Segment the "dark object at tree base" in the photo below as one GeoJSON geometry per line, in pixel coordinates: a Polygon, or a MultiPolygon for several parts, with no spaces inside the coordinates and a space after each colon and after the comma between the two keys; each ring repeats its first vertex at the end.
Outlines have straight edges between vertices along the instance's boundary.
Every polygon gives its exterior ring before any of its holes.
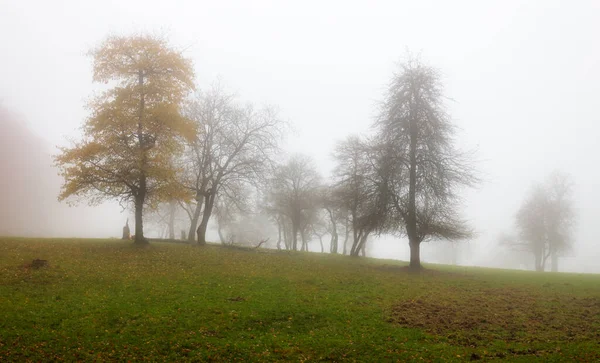
{"type": "Polygon", "coordinates": [[[47,267],[49,266],[49,264],[47,260],[38,259],[34,259],[31,264],[28,265],[28,267],[35,269],[37,269],[47,267]]]}
{"type": "Polygon", "coordinates": [[[131,238],[130,233],[130,228],[128,224],[128,220],[127,218],[126,224],[123,228],[122,239],[125,240],[129,239],[131,238]]]}

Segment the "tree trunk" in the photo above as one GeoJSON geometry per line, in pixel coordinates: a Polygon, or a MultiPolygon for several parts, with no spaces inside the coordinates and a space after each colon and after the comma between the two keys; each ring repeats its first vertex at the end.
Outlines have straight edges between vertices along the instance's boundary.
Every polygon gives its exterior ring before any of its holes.
{"type": "Polygon", "coordinates": [[[139,187],[135,196],[134,207],[135,205],[135,244],[143,245],[148,243],[143,234],[143,208],[147,191],[147,184],[146,175],[147,161],[146,146],[143,131],[143,125],[145,105],[145,96],[143,87],[144,83],[144,75],[142,71],[139,71],[138,79],[139,77],[138,85],[140,89],[139,119],[138,118],[137,132],[138,146],[141,153],[141,158],[139,166],[140,170],[139,187]]]}
{"type": "Polygon", "coordinates": [[[175,240],[175,225],[174,227],[175,221],[176,205],[176,201],[173,200],[169,202],[169,211],[170,215],[169,216],[169,223],[168,227],[169,229],[168,233],[169,235],[169,239],[174,240],[175,240]]]}
{"type": "Polygon", "coordinates": [[[281,223],[283,230],[283,237],[284,243],[286,250],[290,250],[291,248],[291,239],[292,239],[291,235],[291,231],[288,224],[286,222],[282,217],[281,222],[281,223]]]}
{"type": "Polygon", "coordinates": [[[333,232],[331,238],[330,253],[335,254],[339,253],[338,252],[338,242],[339,238],[337,233],[335,232],[333,232]]]}
{"type": "Polygon", "coordinates": [[[190,231],[189,229],[188,236],[188,240],[190,243],[195,241],[196,230],[198,223],[198,222],[202,207],[202,197],[197,195],[196,200],[196,205],[193,216],[191,220],[190,231]]]}
{"type": "Polygon", "coordinates": [[[145,239],[143,232],[143,208],[145,196],[145,192],[140,192],[135,198],[135,239],[134,243],[140,245],[148,244],[148,240],[145,239]]]}
{"type": "Polygon", "coordinates": [[[408,214],[406,223],[406,227],[411,254],[410,255],[410,269],[414,270],[418,270],[422,268],[420,261],[420,242],[417,235],[416,199],[416,175],[417,163],[416,159],[417,139],[418,135],[416,115],[412,108],[409,123],[410,138],[409,161],[409,180],[408,203],[408,214]]]}
{"type": "Polygon", "coordinates": [[[355,232],[353,238],[354,236],[350,252],[350,256],[355,256],[360,239],[360,234],[355,232]]]}
{"type": "Polygon", "coordinates": [[[370,230],[361,230],[357,236],[358,240],[354,243],[353,248],[351,252],[351,255],[357,257],[361,254],[364,257],[366,253],[365,248],[368,237],[370,233],[370,230]]]}
{"type": "Polygon", "coordinates": [[[306,237],[303,229],[301,229],[300,232],[302,245],[301,247],[301,251],[308,251],[307,243],[306,241],[306,237]]]}
{"type": "Polygon", "coordinates": [[[297,241],[298,229],[297,224],[292,221],[292,250],[295,251],[297,250],[297,241]]]}
{"type": "Polygon", "coordinates": [[[277,250],[281,250],[282,233],[282,229],[281,222],[279,218],[277,218],[278,232],[278,239],[276,247],[277,247],[277,250]]]}
{"type": "Polygon", "coordinates": [[[349,226],[349,222],[348,218],[346,218],[345,229],[345,236],[343,250],[343,254],[346,255],[347,253],[347,243],[349,239],[349,231],[350,233],[349,226]]]}
{"type": "Polygon", "coordinates": [[[214,193],[210,192],[205,198],[204,210],[202,214],[202,219],[200,224],[197,230],[197,238],[198,236],[197,245],[206,245],[206,233],[208,224],[212,211],[214,205],[215,197],[214,193]]]}
{"type": "Polygon", "coordinates": [[[361,229],[356,233],[354,233],[354,240],[350,253],[351,256],[358,257],[364,243],[366,243],[366,240],[370,232],[364,231],[366,230],[361,229]]]}
{"type": "Polygon", "coordinates": [[[420,261],[420,244],[422,244],[418,241],[413,241],[415,242],[409,242],[410,250],[410,261],[409,268],[412,270],[420,270],[422,267],[420,261]]]}
{"type": "Polygon", "coordinates": [[[319,235],[320,246],[321,248],[321,253],[324,253],[324,248],[322,236],[319,235]]]}
{"type": "Polygon", "coordinates": [[[548,257],[550,257],[551,253],[550,251],[546,252],[546,250],[544,242],[542,241],[543,242],[538,242],[538,244],[534,251],[535,259],[535,265],[536,271],[540,272],[544,272],[545,271],[545,267],[548,257]]]}
{"type": "Polygon", "coordinates": [[[196,234],[197,232],[197,245],[205,245],[206,243],[206,234],[208,222],[208,220],[203,217],[203,218],[200,224],[197,229],[196,234]]]}
{"type": "Polygon", "coordinates": [[[329,208],[327,208],[328,214],[329,212],[330,221],[332,228],[331,234],[331,238],[330,253],[334,253],[337,254],[338,250],[338,237],[336,221],[334,217],[333,210],[329,208]]]}

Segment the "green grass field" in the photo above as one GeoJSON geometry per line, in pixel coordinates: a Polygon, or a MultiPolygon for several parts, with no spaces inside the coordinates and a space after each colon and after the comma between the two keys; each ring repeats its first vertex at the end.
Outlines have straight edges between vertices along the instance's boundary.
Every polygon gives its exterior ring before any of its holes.
{"type": "Polygon", "coordinates": [[[508,359],[516,361],[600,361],[600,275],[558,274],[440,266],[427,266],[429,270],[419,275],[409,274],[401,262],[316,254],[237,249],[212,246],[201,248],[178,244],[155,243],[143,249],[117,240],[45,240],[0,238],[0,361],[138,361],[451,361],[508,359]],[[35,258],[48,259],[50,266],[36,270],[25,266],[35,258]]]}

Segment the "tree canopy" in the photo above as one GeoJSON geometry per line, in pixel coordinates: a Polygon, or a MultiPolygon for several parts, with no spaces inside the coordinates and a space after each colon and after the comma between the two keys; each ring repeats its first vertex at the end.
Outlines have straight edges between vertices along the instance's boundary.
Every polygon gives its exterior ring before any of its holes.
{"type": "Polygon", "coordinates": [[[558,271],[558,257],[569,251],[572,246],[573,227],[576,219],[572,199],[572,182],[567,174],[555,171],[542,183],[535,184],[532,188],[515,215],[515,219],[518,235],[513,237],[509,235],[503,236],[503,244],[529,252],[535,257],[535,271],[544,271],[549,257],[552,263],[552,271],[558,271]]]}
{"type": "Polygon", "coordinates": [[[174,158],[183,151],[181,139],[192,139],[195,134],[194,124],[180,114],[181,104],[188,92],[194,89],[192,64],[180,52],[170,47],[164,39],[146,35],[136,35],[128,37],[112,36],[89,53],[93,58],[93,81],[106,84],[108,88],[88,104],[90,115],[83,125],[83,136],[81,140],[61,149],[61,154],[55,158],[65,180],[59,199],[78,197],[87,199],[93,205],[108,199],[116,199],[127,205],[133,203],[135,210],[135,235],[137,243],[144,243],[142,215],[144,205],[155,206],[159,201],[186,193],[175,181],[180,170],[175,166],[174,158]]]}
{"type": "Polygon", "coordinates": [[[193,202],[189,209],[191,220],[189,238],[192,242],[196,233],[198,244],[205,244],[207,227],[214,208],[218,203],[222,207],[226,205],[241,207],[249,195],[240,191],[248,191],[247,185],[265,185],[273,165],[273,159],[279,149],[279,142],[283,132],[284,124],[273,107],[255,108],[252,104],[241,105],[234,95],[226,92],[218,83],[207,91],[200,92],[186,104],[185,114],[196,126],[200,131],[195,138],[188,142],[183,160],[185,172],[182,181],[183,186],[193,194],[193,202]]]}
{"type": "Polygon", "coordinates": [[[420,269],[420,244],[424,241],[435,239],[446,239],[457,240],[469,238],[473,233],[457,212],[460,200],[460,188],[474,186],[477,182],[470,155],[457,149],[454,140],[455,128],[444,105],[443,87],[437,70],[414,59],[409,59],[393,77],[383,101],[379,117],[375,123],[381,156],[382,183],[388,186],[382,189],[385,194],[381,200],[389,204],[387,225],[390,230],[408,236],[411,251],[410,266],[414,269],[420,269]]]}

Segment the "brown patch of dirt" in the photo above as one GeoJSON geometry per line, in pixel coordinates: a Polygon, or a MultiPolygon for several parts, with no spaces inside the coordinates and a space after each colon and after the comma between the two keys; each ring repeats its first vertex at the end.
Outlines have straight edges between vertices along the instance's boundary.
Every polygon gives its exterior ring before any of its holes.
{"type": "Polygon", "coordinates": [[[477,346],[482,342],[500,339],[507,341],[526,342],[549,340],[570,341],[595,340],[600,339],[600,298],[588,297],[583,298],[566,295],[545,295],[524,290],[509,288],[487,289],[473,292],[452,290],[442,291],[434,295],[412,300],[402,301],[392,307],[392,313],[389,321],[401,326],[422,329],[434,335],[443,336],[456,343],[468,346],[477,346]]]}
{"type": "Polygon", "coordinates": [[[49,267],[49,264],[47,260],[38,259],[34,259],[31,263],[27,264],[24,265],[23,268],[28,269],[38,269],[42,268],[49,267]]]}

